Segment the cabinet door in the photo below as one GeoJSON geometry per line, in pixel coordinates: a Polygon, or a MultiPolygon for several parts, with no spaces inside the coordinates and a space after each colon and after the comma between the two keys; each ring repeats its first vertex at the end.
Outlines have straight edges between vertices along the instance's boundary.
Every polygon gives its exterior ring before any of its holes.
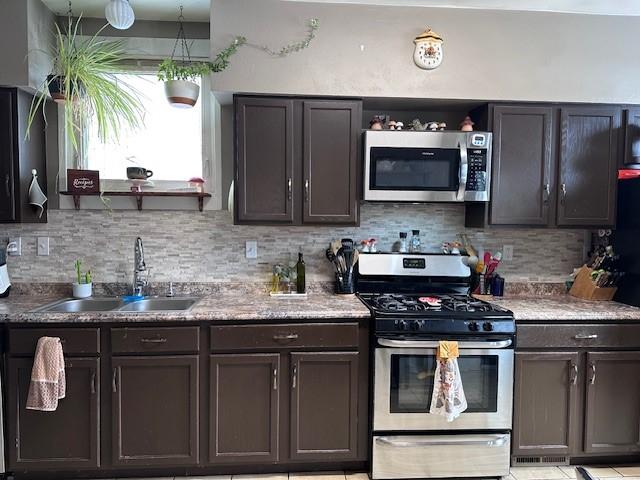
{"type": "Polygon", "coordinates": [[[304,151],[303,219],[304,223],[322,224],[356,224],[358,220],[358,185],[357,178],[358,156],[358,141],[361,125],[361,101],[304,101],[304,141],[304,151]]]}
{"type": "Polygon", "coordinates": [[[498,225],[546,225],[550,223],[551,194],[553,181],[552,174],[553,145],[552,141],[553,123],[553,109],[549,107],[505,106],[496,106],[493,111],[493,136],[494,148],[490,223],[498,225]]]}
{"type": "Polygon", "coordinates": [[[557,223],[562,226],[576,225],[587,226],[600,226],[613,225],[615,221],[615,211],[619,146],[619,134],[621,119],[621,109],[616,107],[573,107],[561,109],[561,147],[560,145],[558,208],[557,223]]]}
{"type": "Polygon", "coordinates": [[[579,415],[577,411],[579,407],[577,391],[579,378],[578,364],[578,352],[558,352],[531,353],[515,352],[515,376],[513,447],[513,455],[565,455],[573,452],[574,429],[579,415]]]}
{"type": "Polygon", "coordinates": [[[291,353],[291,423],[290,427],[291,445],[290,457],[294,460],[343,460],[355,458],[357,454],[358,394],[358,352],[337,353],[323,352],[321,353],[291,353]]]}
{"type": "Polygon", "coordinates": [[[33,359],[29,358],[16,359],[10,358],[8,368],[8,414],[7,419],[9,431],[9,464],[10,470],[20,471],[94,469],[99,467],[99,423],[100,373],[99,366],[100,360],[96,358],[69,358],[65,360],[66,376],[66,398],[60,400],[57,409],[51,413],[25,409],[30,380],[33,359]]]}
{"type": "Polygon", "coordinates": [[[640,352],[588,352],[587,357],[587,387],[584,450],[588,453],[619,453],[640,452],[640,352]]]}
{"type": "Polygon", "coordinates": [[[198,356],[116,357],[112,358],[111,382],[113,403],[113,419],[112,438],[113,464],[117,466],[130,465],[192,465],[198,463],[198,356]]]}
{"type": "Polygon", "coordinates": [[[212,355],[210,363],[210,463],[247,463],[252,462],[269,463],[278,462],[278,426],[279,410],[278,397],[280,380],[279,376],[280,354],[233,354],[229,355],[212,355]]]}
{"type": "Polygon", "coordinates": [[[236,134],[236,220],[240,223],[260,222],[290,224],[294,223],[294,190],[301,187],[295,183],[293,150],[294,146],[293,101],[288,99],[238,97],[235,104],[236,134]]]}
{"type": "Polygon", "coordinates": [[[625,111],[625,141],[624,164],[627,165],[640,164],[640,108],[631,108],[625,111]]]}
{"type": "Polygon", "coordinates": [[[18,134],[14,130],[14,119],[13,96],[11,92],[6,90],[0,90],[0,222],[11,222],[16,220],[16,210],[14,190],[15,173],[14,171],[15,165],[14,137],[18,134]]]}

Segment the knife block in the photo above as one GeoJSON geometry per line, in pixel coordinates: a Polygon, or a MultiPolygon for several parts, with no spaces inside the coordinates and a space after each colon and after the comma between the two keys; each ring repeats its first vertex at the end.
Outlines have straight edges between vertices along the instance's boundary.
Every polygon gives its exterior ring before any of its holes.
{"type": "Polygon", "coordinates": [[[617,287],[599,287],[592,281],[591,276],[592,269],[586,266],[581,267],[576,276],[573,284],[569,292],[569,294],[575,297],[588,300],[608,301],[612,300],[617,290],[617,287]]]}

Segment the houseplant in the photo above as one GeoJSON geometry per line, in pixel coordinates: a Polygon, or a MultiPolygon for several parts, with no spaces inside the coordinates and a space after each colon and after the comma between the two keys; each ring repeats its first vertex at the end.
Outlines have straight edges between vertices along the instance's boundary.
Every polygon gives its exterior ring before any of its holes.
{"type": "Polygon", "coordinates": [[[101,139],[117,138],[119,130],[126,127],[135,128],[141,124],[144,111],[137,91],[116,77],[115,73],[123,71],[122,63],[126,52],[124,41],[105,40],[99,37],[106,25],[89,37],[83,37],[80,28],[82,16],[74,21],[70,16],[65,32],[55,23],[55,40],[47,53],[53,61],[53,71],[42,84],[31,105],[27,133],[39,108],[44,111],[45,101],[50,93],[54,99],[64,105],[64,124],[67,137],[77,152],[79,145],[79,137],[90,121],[95,121],[101,139]]]}
{"type": "Polygon", "coordinates": [[[193,107],[198,99],[200,87],[196,82],[198,78],[211,73],[221,72],[229,66],[229,59],[237,50],[239,46],[243,45],[246,41],[244,37],[236,37],[231,44],[217,54],[213,62],[193,62],[183,58],[182,61],[178,61],[173,58],[163,60],[158,68],[158,80],[165,82],[165,93],[170,104],[177,107],[186,108],[193,107]]]}
{"type": "Polygon", "coordinates": [[[92,280],[91,273],[92,272],[88,271],[83,274],[81,271],[81,261],[77,259],[74,265],[76,273],[76,282],[73,282],[72,286],[74,298],[86,298],[92,296],[92,280]]]}

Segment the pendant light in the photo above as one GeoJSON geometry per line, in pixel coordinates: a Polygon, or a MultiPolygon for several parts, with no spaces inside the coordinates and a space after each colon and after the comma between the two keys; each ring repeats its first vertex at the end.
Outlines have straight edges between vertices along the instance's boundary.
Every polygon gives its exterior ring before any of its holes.
{"type": "Polygon", "coordinates": [[[128,1],[129,0],[110,0],[105,9],[105,15],[109,24],[115,28],[121,30],[125,30],[131,27],[135,19],[135,15],[133,10],[128,1]]]}

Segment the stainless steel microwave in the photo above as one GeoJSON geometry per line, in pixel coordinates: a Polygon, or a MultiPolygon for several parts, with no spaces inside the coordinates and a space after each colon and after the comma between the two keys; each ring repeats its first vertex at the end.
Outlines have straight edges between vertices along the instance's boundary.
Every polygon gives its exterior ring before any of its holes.
{"type": "Polygon", "coordinates": [[[491,154],[492,134],[487,132],[367,130],[364,135],[365,168],[364,177],[364,200],[371,201],[412,202],[484,202],[489,201],[491,170],[491,154]]]}

